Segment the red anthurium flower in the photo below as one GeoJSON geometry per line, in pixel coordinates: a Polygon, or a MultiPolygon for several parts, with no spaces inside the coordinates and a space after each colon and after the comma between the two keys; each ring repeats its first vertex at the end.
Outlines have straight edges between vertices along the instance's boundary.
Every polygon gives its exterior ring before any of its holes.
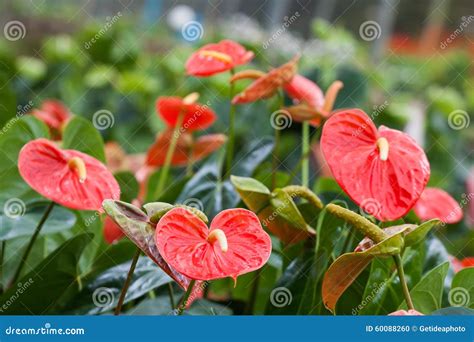
{"type": "Polygon", "coordinates": [[[466,181],[466,186],[467,194],[466,192],[467,197],[466,197],[468,208],[468,225],[472,227],[473,225],[474,227],[474,202],[473,198],[474,194],[474,168],[471,168],[466,181]]]}
{"type": "Polygon", "coordinates": [[[258,269],[265,264],[271,254],[271,240],[268,234],[263,230],[259,220],[255,214],[245,209],[232,209],[224,210],[215,217],[208,228],[205,223],[189,211],[183,208],[176,208],[171,210],[162,217],[157,225],[155,239],[159,251],[167,263],[177,270],[190,278],[198,280],[209,280],[227,277],[232,277],[235,281],[238,276],[258,269]]]}
{"type": "Polygon", "coordinates": [[[156,104],[157,111],[168,127],[174,128],[178,123],[178,121],[182,121],[180,125],[183,129],[190,132],[193,131],[206,129],[212,125],[216,119],[216,115],[207,105],[203,105],[195,102],[199,95],[196,93],[192,93],[184,98],[176,97],[159,97],[156,104]],[[179,120],[179,116],[183,116],[181,120],[179,120]]]}
{"type": "Polygon", "coordinates": [[[474,257],[467,257],[461,260],[458,259],[454,257],[450,256],[450,261],[455,273],[456,273],[465,268],[474,267],[474,257]]]}
{"type": "Polygon", "coordinates": [[[427,158],[424,152],[411,137],[400,131],[381,126],[378,130],[366,113],[358,109],[340,110],[327,120],[323,128],[321,143],[322,151],[334,177],[341,187],[351,198],[355,202],[368,213],[383,221],[392,221],[404,216],[414,205],[419,198],[429,180],[430,168],[427,158]]]}
{"type": "Polygon", "coordinates": [[[231,40],[224,40],[216,44],[209,44],[204,46],[190,56],[186,63],[186,70],[188,75],[199,76],[208,76],[230,70],[239,65],[246,64],[254,57],[254,53],[246,50],[243,46],[231,40]]]}
{"type": "Polygon", "coordinates": [[[103,200],[108,199],[119,199],[120,193],[119,185],[109,170],[98,160],[84,153],[74,150],[61,150],[53,142],[41,138],[29,142],[20,151],[18,163],[19,172],[25,181],[38,193],[51,200],[71,209],[88,210],[101,210],[103,200]]]}
{"type": "Polygon", "coordinates": [[[463,217],[463,213],[459,204],[448,193],[441,189],[435,188],[426,188],[423,192],[420,198],[413,208],[417,216],[424,221],[436,218],[440,219],[443,223],[451,224],[459,222],[463,217]]]}
{"type": "Polygon", "coordinates": [[[109,244],[111,244],[119,240],[123,237],[125,236],[125,235],[118,225],[113,221],[113,219],[108,216],[105,217],[104,224],[103,233],[105,241],[109,244]]]}
{"type": "MultiPolygon", "coordinates": [[[[211,134],[202,136],[194,140],[191,134],[187,133],[182,133],[179,137],[175,150],[172,157],[171,166],[184,166],[191,162],[199,161],[218,149],[226,142],[226,136],[222,134],[211,134]]],[[[147,155],[146,164],[150,166],[160,167],[164,165],[171,138],[173,131],[168,129],[160,133],[155,142],[148,151],[147,155]]]]}
{"type": "Polygon", "coordinates": [[[61,102],[54,100],[47,100],[42,103],[41,108],[33,110],[31,114],[36,117],[42,121],[50,128],[53,138],[60,138],[61,134],[61,129],[71,116],[71,114],[67,107],[64,106],[61,102]]]}
{"type": "Polygon", "coordinates": [[[248,70],[237,73],[232,77],[231,82],[234,82],[241,79],[248,78],[255,79],[244,91],[234,97],[232,101],[233,104],[240,104],[253,102],[262,99],[268,98],[274,95],[278,90],[280,88],[292,80],[297,71],[297,64],[300,56],[297,56],[285,64],[266,73],[254,70],[248,70]]]}
{"type": "Polygon", "coordinates": [[[292,117],[298,121],[304,121],[309,120],[311,125],[315,126],[319,126],[322,118],[328,118],[333,108],[334,103],[338,93],[343,86],[342,82],[338,81],[333,82],[324,95],[318,85],[305,77],[300,75],[295,75],[291,81],[283,86],[285,92],[297,103],[293,106],[286,108],[292,117]]]}
{"type": "Polygon", "coordinates": [[[409,310],[400,310],[390,313],[389,316],[422,316],[423,314],[415,310],[411,309],[409,310]]]}

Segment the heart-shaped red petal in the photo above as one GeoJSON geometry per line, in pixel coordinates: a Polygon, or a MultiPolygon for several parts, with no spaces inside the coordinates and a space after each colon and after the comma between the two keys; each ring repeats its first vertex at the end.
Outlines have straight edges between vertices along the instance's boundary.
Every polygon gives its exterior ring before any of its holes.
{"type": "Polygon", "coordinates": [[[209,44],[204,46],[190,56],[186,63],[186,68],[187,74],[195,76],[209,76],[218,73],[227,71],[239,65],[247,63],[252,59],[254,55],[252,51],[247,51],[242,45],[230,40],[224,40],[215,44],[209,44]],[[215,52],[219,53],[215,56],[211,54],[206,54],[205,51],[215,52]],[[218,58],[219,54],[223,54],[224,58],[218,58]]]}
{"type": "Polygon", "coordinates": [[[459,222],[463,217],[463,212],[459,204],[444,190],[436,188],[426,188],[423,192],[420,198],[414,207],[414,211],[419,218],[424,221],[432,219],[439,219],[445,223],[451,224],[459,222]]]}
{"type": "Polygon", "coordinates": [[[423,191],[429,179],[430,173],[430,167],[425,153],[410,136],[402,132],[381,126],[378,131],[368,115],[358,108],[338,111],[324,125],[321,140],[321,149],[335,179],[347,194],[364,210],[378,219],[384,221],[392,221],[404,216],[414,205],[423,191]],[[381,137],[388,145],[388,155],[385,159],[381,154],[382,146],[379,150],[378,143],[381,137]]]}
{"type": "Polygon", "coordinates": [[[235,279],[240,275],[257,269],[263,266],[269,258],[271,251],[271,241],[269,235],[263,230],[259,221],[255,214],[245,209],[230,209],[223,211],[216,216],[208,229],[204,222],[192,213],[184,208],[176,208],[171,210],[161,218],[156,228],[155,240],[159,251],[167,263],[180,272],[193,279],[202,280],[209,280],[227,277],[235,279]],[[224,234],[227,244],[226,252],[219,241],[208,241],[208,237],[217,230],[224,234]]]}
{"type": "Polygon", "coordinates": [[[20,151],[18,162],[19,171],[24,180],[37,192],[47,198],[68,208],[82,210],[101,210],[103,200],[108,199],[118,199],[120,195],[120,189],[118,184],[111,172],[98,160],[81,152],[73,150],[61,150],[53,143],[46,139],[36,139],[26,144],[20,151]],[[82,183],[75,170],[71,169],[68,163],[74,157],[80,158],[84,163],[87,176],[82,183]]]}
{"type": "Polygon", "coordinates": [[[161,117],[169,127],[174,128],[177,124],[179,114],[180,115],[185,115],[181,126],[185,131],[189,132],[206,129],[212,125],[216,119],[216,114],[206,105],[198,104],[200,103],[185,104],[181,98],[177,97],[160,97],[156,102],[157,111],[161,117]]]}

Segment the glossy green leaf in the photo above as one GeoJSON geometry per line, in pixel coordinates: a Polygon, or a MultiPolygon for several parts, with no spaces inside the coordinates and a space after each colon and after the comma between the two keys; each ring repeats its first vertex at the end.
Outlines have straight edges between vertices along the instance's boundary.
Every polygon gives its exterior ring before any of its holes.
{"type": "Polygon", "coordinates": [[[470,268],[465,268],[456,273],[453,279],[451,289],[448,296],[448,300],[451,306],[461,306],[470,308],[474,310],[474,267],[468,267],[470,268]]]}
{"type": "Polygon", "coordinates": [[[288,222],[294,227],[301,230],[306,231],[312,230],[312,228],[308,226],[293,200],[292,197],[282,190],[280,189],[275,189],[272,193],[270,200],[271,205],[277,214],[282,218],[288,222]]]}
{"type": "Polygon", "coordinates": [[[77,281],[78,276],[77,271],[77,264],[80,256],[86,245],[90,242],[92,238],[91,234],[81,234],[67,241],[39,264],[35,269],[24,276],[0,297],[0,313],[5,314],[42,315],[55,312],[56,304],[62,295],[72,287],[76,288],[80,287],[77,281]]]}
{"type": "Polygon", "coordinates": [[[63,132],[63,142],[62,147],[65,149],[72,149],[80,151],[94,157],[100,161],[105,162],[105,153],[103,140],[99,132],[90,121],[79,116],[74,116],[67,124],[63,132]]]}
{"type": "MultiPolygon", "coordinates": [[[[25,210],[24,214],[16,217],[4,213],[0,215],[0,241],[7,240],[23,236],[29,236],[33,234],[39,221],[42,217],[47,207],[46,205],[32,205],[24,208],[25,210]]],[[[65,208],[58,206],[54,206],[53,209],[46,220],[40,233],[40,236],[60,232],[72,228],[76,222],[76,217],[73,212],[65,208]]]]}
{"type": "Polygon", "coordinates": [[[400,233],[390,237],[378,244],[362,252],[347,253],[340,256],[329,268],[324,277],[322,286],[323,300],[324,304],[330,311],[334,312],[338,300],[344,292],[369,264],[375,257],[384,257],[399,254],[403,247],[403,239],[400,233]]]}
{"type": "Polygon", "coordinates": [[[18,163],[18,156],[21,149],[27,142],[39,138],[48,138],[49,134],[46,125],[31,115],[27,115],[19,119],[12,119],[4,126],[0,135],[0,168],[0,173],[2,176],[0,179],[0,187],[2,190],[0,193],[0,202],[2,207],[7,200],[15,198],[21,199],[25,203],[34,198],[40,198],[40,195],[35,192],[24,182],[19,173],[17,165],[18,163]]]}
{"type": "MultiPolygon", "coordinates": [[[[443,291],[444,287],[444,282],[449,269],[449,263],[443,263],[429,271],[410,291],[410,293],[415,309],[424,314],[429,314],[441,308],[443,291]]],[[[406,309],[407,307],[405,302],[403,302],[399,309],[406,309]]]]}
{"type": "Polygon", "coordinates": [[[114,174],[114,178],[115,177],[120,187],[121,191],[120,200],[122,201],[131,203],[133,200],[137,198],[139,190],[139,185],[137,180],[133,173],[126,171],[122,171],[114,174]]]}
{"type": "Polygon", "coordinates": [[[257,212],[261,209],[269,204],[270,194],[270,190],[266,186],[255,179],[247,177],[241,177],[232,175],[230,179],[232,183],[238,192],[243,201],[250,210],[257,212]]]}
{"type": "Polygon", "coordinates": [[[428,221],[418,226],[414,229],[407,232],[404,237],[405,241],[405,246],[411,246],[419,243],[424,240],[427,234],[435,227],[439,224],[441,223],[441,221],[436,219],[435,219],[428,221]]]}

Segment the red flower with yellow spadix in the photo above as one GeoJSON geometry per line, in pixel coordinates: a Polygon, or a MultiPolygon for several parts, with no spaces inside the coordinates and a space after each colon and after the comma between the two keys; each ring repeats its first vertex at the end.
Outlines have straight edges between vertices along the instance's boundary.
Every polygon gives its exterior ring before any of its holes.
{"type": "Polygon", "coordinates": [[[200,104],[196,102],[199,97],[199,93],[192,93],[183,98],[177,97],[159,97],[156,103],[156,108],[159,115],[161,117],[168,127],[173,128],[177,126],[181,127],[184,130],[190,132],[198,130],[203,130],[211,126],[216,121],[216,114],[206,105],[200,104]]]}
{"type": "Polygon", "coordinates": [[[39,109],[33,109],[31,113],[34,116],[45,123],[49,127],[52,137],[56,139],[61,137],[61,131],[63,127],[71,117],[71,113],[67,107],[59,101],[55,100],[45,100],[39,109]]]}
{"type": "Polygon", "coordinates": [[[241,104],[254,102],[261,99],[269,98],[276,94],[278,90],[293,79],[297,71],[297,64],[299,60],[299,56],[293,57],[293,59],[277,68],[274,69],[267,73],[256,70],[247,70],[237,73],[231,78],[231,82],[235,82],[242,79],[254,79],[254,81],[239,94],[234,97],[232,101],[233,104],[241,104]]]}
{"type": "Polygon", "coordinates": [[[205,45],[191,55],[186,63],[186,70],[188,75],[203,77],[212,75],[230,70],[239,65],[246,64],[254,57],[254,53],[245,49],[243,46],[231,40],[223,40],[218,43],[205,45]]]}
{"type": "Polygon", "coordinates": [[[447,224],[453,224],[462,220],[463,216],[463,212],[458,202],[445,191],[438,188],[431,188],[427,187],[423,192],[413,209],[416,214],[421,220],[425,221],[436,218],[447,224]]]}
{"type": "Polygon", "coordinates": [[[333,109],[337,95],[344,84],[340,81],[336,81],[332,83],[324,95],[322,91],[318,85],[302,75],[295,75],[291,81],[285,85],[283,87],[286,93],[292,98],[295,103],[293,106],[285,108],[290,114],[295,121],[309,121],[312,126],[319,126],[322,120],[329,117],[333,109]]]}
{"type": "Polygon", "coordinates": [[[209,280],[230,277],[235,281],[238,276],[261,268],[267,261],[271,252],[271,240],[269,236],[263,229],[258,218],[253,212],[243,209],[230,209],[220,212],[212,221],[209,229],[200,218],[185,208],[174,208],[164,215],[156,225],[155,241],[159,251],[167,263],[181,273],[194,280],[209,280]]]}
{"type": "Polygon", "coordinates": [[[430,166],[424,151],[412,138],[403,132],[382,126],[378,130],[368,115],[359,109],[349,109],[339,111],[329,118],[324,125],[321,140],[321,149],[334,177],[341,187],[355,203],[368,213],[383,221],[390,221],[398,219],[405,215],[415,204],[424,190],[430,175],[430,166]]]}
{"type": "MultiPolygon", "coordinates": [[[[204,158],[221,147],[226,141],[226,136],[223,134],[213,134],[203,135],[195,139],[188,133],[182,133],[179,136],[171,161],[171,166],[185,166],[189,163],[194,163],[204,158]]],[[[170,145],[173,131],[168,129],[159,134],[154,144],[148,150],[146,158],[146,164],[149,166],[160,167],[164,165],[166,159],[166,155],[170,145]]]]}
{"type": "Polygon", "coordinates": [[[84,153],[74,150],[64,150],[59,148],[52,142],[46,139],[41,138],[29,142],[22,148],[19,154],[18,164],[19,172],[27,184],[41,195],[59,204],[72,209],[85,210],[101,210],[103,200],[108,199],[120,199],[120,188],[112,173],[98,160],[84,153]]]}

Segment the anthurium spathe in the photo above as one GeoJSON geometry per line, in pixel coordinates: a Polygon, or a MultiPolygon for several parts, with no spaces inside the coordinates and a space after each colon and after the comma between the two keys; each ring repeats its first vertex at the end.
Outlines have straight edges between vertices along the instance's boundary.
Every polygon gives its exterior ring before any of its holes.
{"type": "Polygon", "coordinates": [[[242,79],[254,79],[254,81],[239,94],[232,99],[232,104],[241,104],[254,102],[261,99],[265,99],[275,95],[278,90],[293,79],[297,71],[297,64],[299,60],[299,56],[297,56],[288,62],[266,73],[254,70],[247,70],[237,73],[231,78],[231,82],[235,82],[242,79]]]}
{"type": "Polygon", "coordinates": [[[295,103],[294,105],[286,108],[294,120],[299,121],[309,121],[312,126],[319,126],[323,118],[329,117],[333,108],[338,93],[343,86],[343,82],[337,81],[333,82],[328,89],[325,95],[317,84],[305,77],[297,74],[293,78],[290,82],[284,85],[283,88],[288,95],[292,98],[295,103]]]}
{"type": "Polygon", "coordinates": [[[105,199],[118,199],[120,195],[120,189],[118,184],[111,172],[98,160],[84,153],[74,150],[63,150],[59,148],[52,142],[46,139],[40,138],[27,143],[20,151],[18,162],[19,171],[25,182],[41,195],[55,202],[71,209],[88,210],[100,210],[105,199]]]}
{"type": "MultiPolygon", "coordinates": [[[[214,134],[204,135],[194,139],[190,133],[183,133],[179,136],[171,161],[171,166],[184,166],[191,162],[199,161],[218,149],[226,142],[226,136],[222,134],[214,134]]],[[[156,141],[149,149],[147,153],[146,162],[148,166],[160,167],[164,165],[166,159],[166,155],[169,148],[173,131],[168,129],[159,134],[156,141]]]]}
{"type": "Polygon", "coordinates": [[[346,109],[336,113],[324,124],[321,140],[321,148],[334,177],[342,188],[360,207],[380,220],[385,221],[395,220],[405,215],[416,203],[423,191],[429,179],[430,173],[430,166],[424,151],[412,138],[403,132],[382,126],[377,130],[369,116],[360,109],[346,109]]]}
{"type": "Polygon", "coordinates": [[[208,44],[202,47],[190,56],[186,63],[186,70],[188,75],[204,77],[231,70],[236,66],[248,63],[254,56],[253,52],[247,50],[241,45],[231,40],[223,40],[218,43],[212,44],[208,44]]]}
{"type": "Polygon", "coordinates": [[[112,244],[117,241],[124,237],[125,235],[120,228],[117,223],[115,223],[111,217],[107,216],[106,216],[104,221],[104,225],[103,232],[104,239],[108,244],[112,244]]]}
{"type": "Polygon", "coordinates": [[[216,114],[206,105],[200,104],[196,102],[199,96],[197,93],[193,93],[183,98],[177,97],[159,97],[156,103],[156,108],[159,115],[161,117],[168,127],[173,128],[179,126],[184,131],[192,132],[193,131],[206,129],[214,123],[216,119],[216,114]]]}
{"type": "Polygon", "coordinates": [[[32,110],[31,114],[39,119],[45,123],[49,127],[51,134],[53,138],[58,139],[61,137],[61,131],[63,126],[64,126],[71,116],[69,109],[62,103],[56,100],[47,100],[42,103],[40,108],[32,110]]]}
{"type": "Polygon", "coordinates": [[[166,213],[160,220],[156,226],[155,241],[159,251],[167,263],[178,271],[192,279],[201,280],[209,280],[230,277],[235,280],[238,276],[261,268],[267,261],[271,252],[271,241],[269,236],[263,229],[256,215],[250,211],[243,209],[230,209],[220,212],[212,221],[209,228],[200,218],[186,208],[174,208],[166,213]]]}
{"type": "Polygon", "coordinates": [[[423,221],[436,218],[440,219],[443,223],[452,224],[461,221],[463,217],[463,212],[458,202],[445,191],[438,188],[431,188],[427,187],[423,192],[421,196],[415,205],[414,210],[417,216],[423,221]]]}

